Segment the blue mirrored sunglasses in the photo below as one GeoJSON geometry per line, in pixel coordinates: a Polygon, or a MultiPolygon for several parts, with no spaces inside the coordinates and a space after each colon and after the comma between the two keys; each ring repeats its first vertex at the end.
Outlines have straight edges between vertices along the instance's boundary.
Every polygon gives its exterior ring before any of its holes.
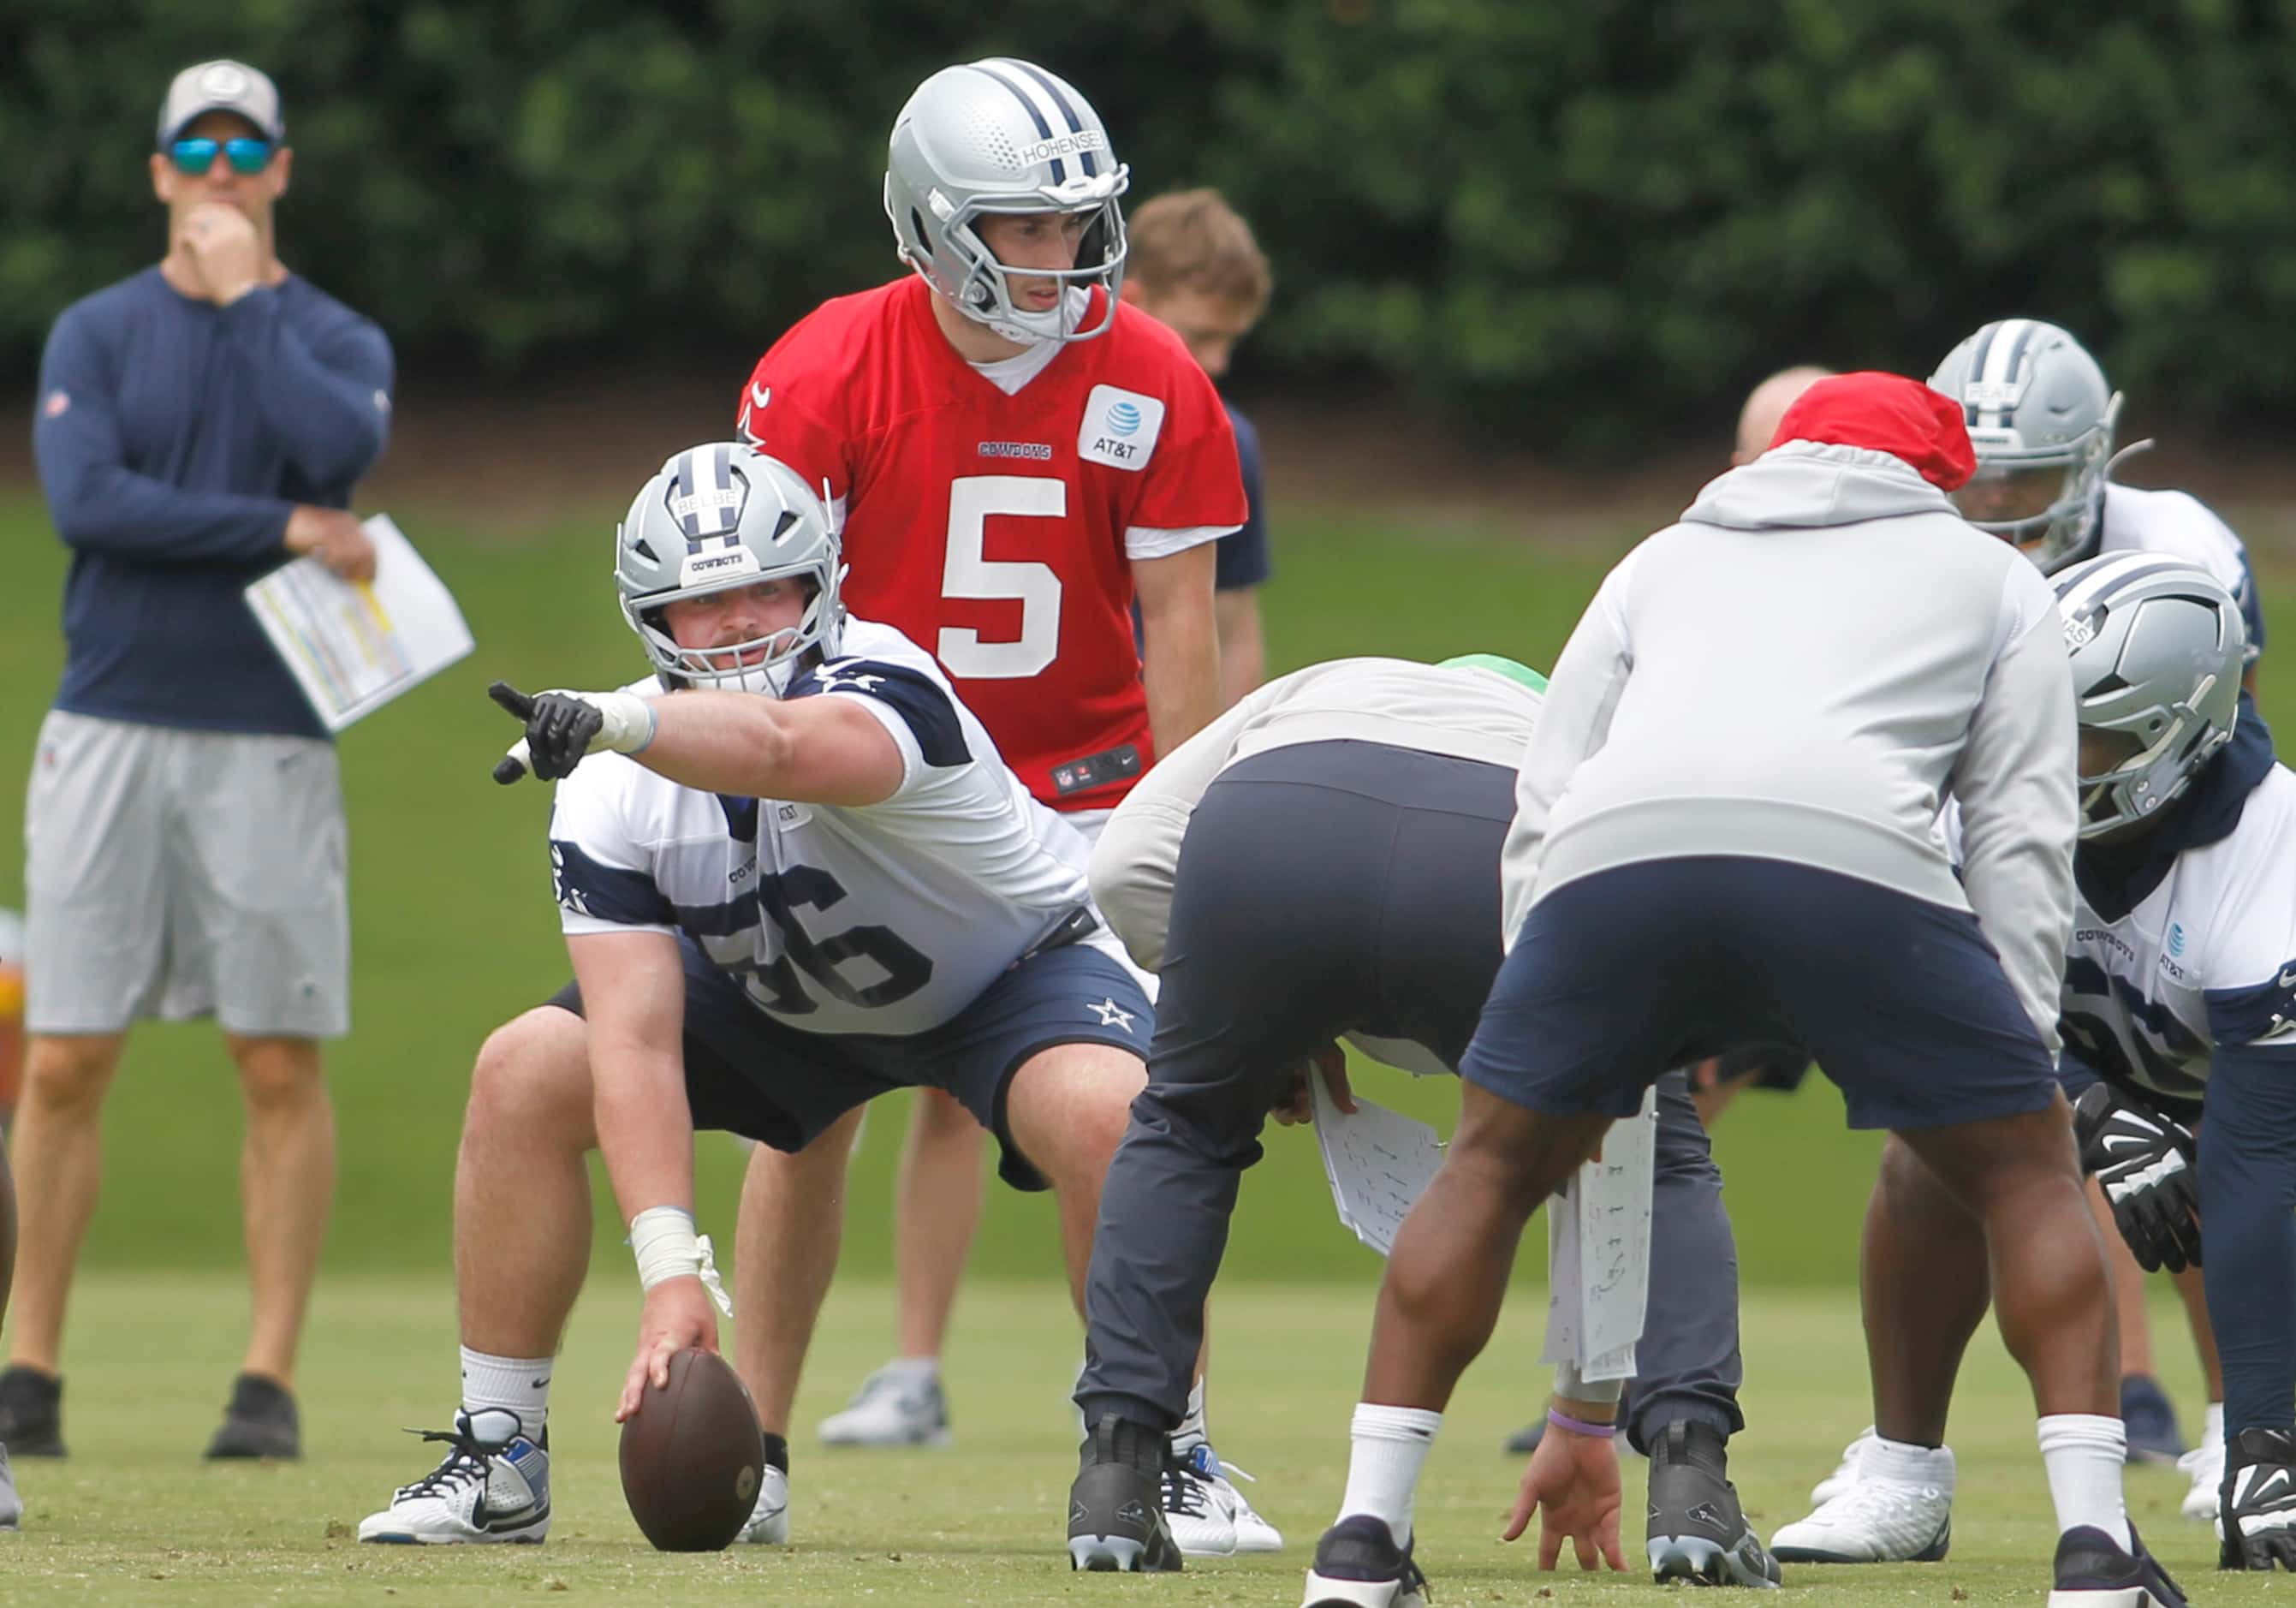
{"type": "Polygon", "coordinates": [[[268,140],[256,137],[240,137],[220,142],[211,138],[193,137],[176,140],[169,148],[172,160],[180,171],[193,176],[204,176],[210,170],[219,151],[229,162],[234,170],[245,176],[262,172],[272,156],[273,145],[268,140]]]}

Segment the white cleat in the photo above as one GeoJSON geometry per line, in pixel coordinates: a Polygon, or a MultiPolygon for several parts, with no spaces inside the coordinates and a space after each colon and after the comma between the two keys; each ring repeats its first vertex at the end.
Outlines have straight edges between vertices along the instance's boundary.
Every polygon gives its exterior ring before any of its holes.
{"type": "Polygon", "coordinates": [[[735,1538],[735,1544],[787,1546],[790,1537],[789,1500],[789,1481],[785,1472],[768,1464],[762,1468],[758,1490],[752,1514],[735,1538]]]}
{"type": "Polygon", "coordinates": [[[10,1460],[4,1445],[0,1445],[0,1533],[12,1533],[20,1530],[23,1506],[13,1481],[10,1460]]]}
{"type": "Polygon", "coordinates": [[[1954,1466],[1950,1450],[1941,1448],[1928,1455],[1926,1478],[1915,1481],[1883,1475],[1868,1459],[1847,1490],[1821,1505],[1807,1518],[1781,1527],[1771,1538],[1770,1551],[1780,1563],[1855,1563],[1941,1561],[1949,1548],[1954,1466]]]}
{"type": "Polygon", "coordinates": [[[1846,1493],[1857,1479],[1859,1461],[1865,1448],[1873,1442],[1877,1433],[1874,1426],[1869,1425],[1846,1447],[1840,1461],[1830,1474],[1812,1488],[1810,1497],[1813,1506],[1820,1506],[1846,1493]]]}
{"type": "Polygon", "coordinates": [[[1178,1551],[1185,1558],[1226,1557],[1238,1551],[1238,1535],[1233,1508],[1216,1475],[1207,1478],[1193,1452],[1187,1461],[1166,1464],[1161,1480],[1161,1504],[1167,1527],[1178,1551]]]}
{"type": "Polygon", "coordinates": [[[1271,1523],[1255,1511],[1233,1479],[1256,1483],[1254,1477],[1236,1465],[1219,1459],[1208,1444],[1199,1443],[1185,1459],[1210,1486],[1217,1498],[1226,1503],[1235,1533],[1234,1551],[1239,1554],[1267,1554],[1283,1550],[1283,1536],[1271,1523]]]}
{"type": "Polygon", "coordinates": [[[2218,1520],[2219,1497],[2226,1463],[2222,1403],[2211,1403],[2209,1407],[2202,1444],[2177,1458],[2177,1467],[2189,1477],[2192,1484],[2180,1506],[2183,1518],[2205,1524],[2218,1520]]]}
{"type": "Polygon", "coordinates": [[[819,1432],[822,1442],[828,1446],[883,1448],[915,1446],[946,1447],[952,1441],[946,1398],[937,1374],[921,1378],[890,1366],[868,1375],[846,1408],[822,1422],[819,1432]]]}
{"type": "Polygon", "coordinates": [[[489,1409],[474,1415],[457,1411],[453,1432],[421,1432],[423,1440],[447,1442],[448,1455],[429,1476],[397,1491],[389,1507],[363,1520],[357,1532],[361,1542],[410,1544],[540,1543],[545,1538],[551,1520],[547,1450],[521,1432],[515,1414],[489,1409]]]}

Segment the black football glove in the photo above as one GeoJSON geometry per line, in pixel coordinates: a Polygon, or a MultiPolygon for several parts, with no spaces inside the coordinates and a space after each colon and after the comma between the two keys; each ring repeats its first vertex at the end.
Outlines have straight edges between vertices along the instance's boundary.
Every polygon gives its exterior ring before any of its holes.
{"type": "Polygon", "coordinates": [[[529,696],[498,680],[488,687],[490,698],[525,726],[525,734],[493,768],[494,780],[507,786],[530,772],[542,780],[554,781],[569,775],[585,755],[602,750],[636,754],[650,743],[657,727],[652,705],[644,698],[626,692],[578,693],[553,690],[529,696]]]}
{"type": "Polygon", "coordinates": [[[2194,1144],[2191,1133],[2181,1124],[2098,1083],[2083,1091],[2074,1106],[2076,1132],[2083,1170],[2097,1178],[2113,1211],[2116,1223],[2139,1265],[2148,1271],[2181,1272],[2202,1262],[2194,1144]]]}

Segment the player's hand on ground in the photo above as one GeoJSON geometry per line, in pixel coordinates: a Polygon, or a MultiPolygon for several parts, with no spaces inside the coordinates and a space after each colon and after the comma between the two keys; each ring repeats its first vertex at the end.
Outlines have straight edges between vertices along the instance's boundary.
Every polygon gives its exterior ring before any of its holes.
{"type": "Polygon", "coordinates": [[[291,512],[283,538],[284,546],[293,554],[314,555],[332,572],[347,581],[371,582],[376,572],[376,551],[357,516],[346,511],[299,504],[291,512]]]}
{"type": "Polygon", "coordinates": [[[1335,1108],[1344,1114],[1354,1114],[1356,1107],[1347,1073],[1345,1053],[1335,1042],[1300,1062],[1289,1077],[1283,1097],[1270,1111],[1278,1125],[1290,1126],[1312,1122],[1313,1098],[1308,1079],[1321,1078],[1335,1108]]]}
{"type": "Polygon", "coordinates": [[[2146,1270],[2180,1272],[2202,1261],[2193,1136],[2183,1125],[2100,1083],[2085,1089],[2075,1104],[2075,1124],[2083,1169],[2095,1176],[2112,1210],[2117,1226],[2138,1263],[2146,1270]]]}
{"type": "Polygon", "coordinates": [[[496,782],[508,785],[530,771],[541,780],[555,781],[570,775],[584,756],[602,749],[633,754],[645,747],[656,731],[652,706],[644,698],[626,693],[582,693],[554,690],[529,696],[498,680],[488,689],[494,701],[525,726],[524,735],[492,772],[496,782]]]}
{"type": "Polygon", "coordinates": [[[714,1354],[719,1353],[716,1310],[700,1276],[666,1278],[646,1293],[641,1318],[638,1345],[614,1415],[616,1423],[624,1422],[641,1410],[645,1391],[667,1389],[669,1361],[682,1350],[696,1347],[714,1354]]]}
{"type": "Polygon", "coordinates": [[[260,241],[251,219],[237,208],[221,201],[206,201],[187,212],[177,238],[197,273],[208,299],[218,306],[227,305],[260,284],[260,241]]]}
{"type": "Polygon", "coordinates": [[[1571,1540],[1580,1568],[1593,1572],[1606,1563],[1611,1570],[1623,1571],[1626,1566],[1620,1542],[1621,1481],[1614,1442],[1608,1439],[1578,1434],[1551,1423],[1529,1461],[1503,1540],[1513,1541],[1524,1533],[1535,1511],[1540,1519],[1539,1569],[1555,1570],[1565,1537],[1571,1540]]]}

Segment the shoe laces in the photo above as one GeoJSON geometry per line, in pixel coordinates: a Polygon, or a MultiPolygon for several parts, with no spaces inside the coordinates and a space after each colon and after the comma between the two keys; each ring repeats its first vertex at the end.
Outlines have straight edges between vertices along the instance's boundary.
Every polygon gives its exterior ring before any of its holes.
{"type": "Polygon", "coordinates": [[[403,1500],[429,1497],[449,1497],[475,1483],[482,1505],[488,1493],[491,1460],[503,1448],[478,1440],[464,1423],[449,1431],[406,1430],[426,1442],[446,1442],[450,1448],[439,1464],[428,1476],[399,1489],[396,1498],[403,1500]]]}
{"type": "Polygon", "coordinates": [[[1198,1442],[1183,1458],[1184,1464],[1205,1479],[1239,1479],[1256,1484],[1256,1477],[1239,1466],[1218,1456],[1209,1442],[1198,1442]]]}
{"type": "Polygon", "coordinates": [[[1162,1505],[1167,1514],[1183,1517],[1201,1519],[1210,1517],[1214,1495],[1207,1480],[1193,1466],[1185,1464],[1166,1468],[1162,1477],[1162,1505]]]}

